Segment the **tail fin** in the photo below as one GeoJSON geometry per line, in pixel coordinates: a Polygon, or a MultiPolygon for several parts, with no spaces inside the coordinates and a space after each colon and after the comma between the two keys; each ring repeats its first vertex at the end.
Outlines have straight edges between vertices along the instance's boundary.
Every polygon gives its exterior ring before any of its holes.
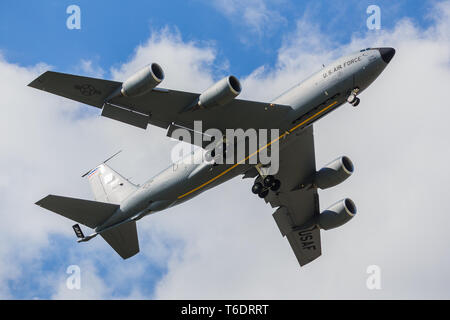
{"type": "MultiPolygon", "coordinates": [[[[120,151],[99,165],[82,176],[83,177],[87,176],[96,200],[92,201],[66,197],[49,195],[35,203],[40,206],[93,229],[105,223],[117,210],[122,202],[139,188],[130,182],[122,176],[105,164],[109,160],[120,152],[120,151]]],[[[78,225],[73,226],[79,242],[85,242],[100,234],[113,249],[124,259],[131,257],[139,252],[139,246],[137,234],[136,221],[130,221],[111,226],[111,227],[94,233],[85,237],[78,225]]]]}
{"type": "Polygon", "coordinates": [[[88,179],[95,198],[98,201],[119,204],[139,188],[126,179],[107,165],[104,163],[91,170],[87,175],[88,179]]]}
{"type": "Polygon", "coordinates": [[[52,195],[48,195],[48,196],[38,201],[36,204],[44,208],[89,227],[94,228],[100,225],[104,222],[116,211],[119,206],[115,204],[106,203],[86,200],[52,195]]]}
{"type": "MultiPolygon", "coordinates": [[[[36,204],[42,207],[93,229],[102,224],[119,208],[119,205],[94,201],[66,197],[51,195],[48,196],[38,201],[36,204]]],[[[130,221],[110,228],[104,231],[98,232],[114,250],[124,259],[131,257],[139,252],[139,245],[136,225],[136,221],[130,221]]],[[[73,227],[80,241],[87,241],[96,236],[97,232],[85,238],[78,224],[73,227]]]]}

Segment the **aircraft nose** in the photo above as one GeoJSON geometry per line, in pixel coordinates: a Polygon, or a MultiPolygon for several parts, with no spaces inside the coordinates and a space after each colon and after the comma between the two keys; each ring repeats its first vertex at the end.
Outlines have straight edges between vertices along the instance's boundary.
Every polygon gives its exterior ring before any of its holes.
{"type": "Polygon", "coordinates": [[[395,49],[390,47],[385,47],[381,48],[376,48],[378,49],[383,60],[387,65],[391,60],[395,54],[395,49]]]}

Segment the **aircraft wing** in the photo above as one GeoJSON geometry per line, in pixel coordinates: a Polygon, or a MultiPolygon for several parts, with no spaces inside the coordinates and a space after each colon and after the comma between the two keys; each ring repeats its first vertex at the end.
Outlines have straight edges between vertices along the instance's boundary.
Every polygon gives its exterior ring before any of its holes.
{"type": "Polygon", "coordinates": [[[200,109],[192,111],[183,111],[198,98],[199,94],[188,92],[157,88],[137,97],[128,97],[120,96],[110,100],[105,105],[105,101],[123,84],[118,82],[47,71],[29,84],[30,87],[42,90],[102,109],[102,115],[138,127],[146,129],[148,123],[166,129],[174,125],[193,129],[194,120],[202,120],[202,132],[210,128],[216,128],[221,130],[241,128],[245,130],[251,128],[259,129],[263,128],[268,129],[277,128],[287,112],[291,110],[289,106],[235,99],[226,105],[208,109],[200,109]],[[271,119],[270,124],[266,119],[271,119]]]}
{"type": "Polygon", "coordinates": [[[279,170],[275,177],[282,182],[280,189],[277,193],[271,192],[266,196],[265,200],[270,203],[272,207],[278,207],[273,216],[283,236],[285,236],[290,244],[301,266],[302,266],[312,261],[321,255],[321,247],[320,230],[314,223],[315,218],[320,214],[318,193],[316,188],[310,185],[311,179],[316,172],[313,131],[312,125],[301,131],[292,133],[286,137],[286,143],[280,151],[280,161],[279,170]]]}

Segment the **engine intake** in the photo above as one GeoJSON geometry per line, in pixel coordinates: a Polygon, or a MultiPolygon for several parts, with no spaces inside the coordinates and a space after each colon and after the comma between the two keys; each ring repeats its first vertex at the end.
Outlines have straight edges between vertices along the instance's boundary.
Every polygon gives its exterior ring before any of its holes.
{"type": "Polygon", "coordinates": [[[346,223],[354,217],[357,212],[356,205],[351,199],[347,198],[337,202],[321,213],[318,218],[318,224],[321,229],[327,230],[335,228],[340,226],[346,223]]]}
{"type": "Polygon", "coordinates": [[[354,166],[351,160],[347,156],[343,156],[331,162],[317,172],[314,180],[314,184],[321,189],[326,189],[338,185],[351,176],[354,170],[354,166]]]}
{"type": "Polygon", "coordinates": [[[235,76],[229,76],[222,79],[209,88],[199,96],[198,103],[199,107],[209,108],[224,105],[232,100],[241,93],[241,85],[239,81],[235,76]]]}
{"type": "Polygon", "coordinates": [[[157,63],[152,63],[139,71],[133,75],[129,78],[123,83],[120,91],[122,95],[128,97],[141,95],[151,90],[163,81],[164,77],[164,73],[161,67],[157,63]]]}

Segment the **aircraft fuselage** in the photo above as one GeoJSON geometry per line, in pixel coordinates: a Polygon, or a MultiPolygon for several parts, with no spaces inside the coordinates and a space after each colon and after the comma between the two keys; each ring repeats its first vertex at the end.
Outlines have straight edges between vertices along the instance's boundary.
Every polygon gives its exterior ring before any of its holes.
{"type": "MultiPolygon", "coordinates": [[[[393,55],[392,48],[363,49],[362,51],[340,58],[300,83],[272,101],[273,104],[288,105],[293,109],[287,114],[280,127],[280,149],[289,138],[289,132],[299,131],[312,124],[320,118],[344,104],[352,93],[359,94],[373,82],[385,68],[393,55]]],[[[252,167],[248,164],[215,164],[210,161],[186,161],[182,159],[148,181],[120,205],[116,213],[102,225],[96,228],[97,233],[116,224],[133,219],[139,219],[146,215],[163,210],[188,200],[213,187],[244,173],[252,167]]],[[[191,156],[198,159],[202,159],[206,150],[198,149],[191,156]]]]}

